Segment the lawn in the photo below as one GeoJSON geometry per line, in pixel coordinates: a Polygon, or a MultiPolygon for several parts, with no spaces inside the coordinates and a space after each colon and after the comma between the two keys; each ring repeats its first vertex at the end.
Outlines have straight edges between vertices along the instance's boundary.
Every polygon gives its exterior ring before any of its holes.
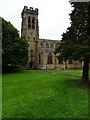
{"type": "Polygon", "coordinates": [[[61,76],[57,74],[51,74],[47,72],[43,71],[22,71],[24,72],[17,73],[3,74],[3,80],[2,78],[3,88],[3,105],[2,103],[3,109],[3,118],[48,118],[87,118],[88,116],[88,88],[79,82],[81,78],[77,78],[69,76],[61,76]]]}
{"type": "MultiPolygon", "coordinates": [[[[73,75],[81,77],[82,75],[82,70],[79,70],[75,69],[77,70],[73,69],[66,70],[68,69],[64,70],[47,70],[50,72],[54,72],[62,74],[71,75],[73,75]]],[[[90,77],[90,69],[89,71],[89,79],[90,77]]]]}

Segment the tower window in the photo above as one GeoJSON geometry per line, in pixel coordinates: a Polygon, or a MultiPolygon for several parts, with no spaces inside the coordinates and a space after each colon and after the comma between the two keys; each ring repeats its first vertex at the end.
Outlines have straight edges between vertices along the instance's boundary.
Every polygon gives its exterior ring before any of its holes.
{"type": "Polygon", "coordinates": [[[31,28],[31,17],[29,15],[28,20],[28,28],[31,28]]]}
{"type": "Polygon", "coordinates": [[[39,64],[41,64],[41,54],[39,52],[39,64]]]}
{"type": "Polygon", "coordinates": [[[38,31],[38,20],[37,18],[36,24],[36,28],[38,31]]]}
{"type": "Polygon", "coordinates": [[[32,29],[35,29],[35,18],[33,16],[32,21],[32,29]]]}

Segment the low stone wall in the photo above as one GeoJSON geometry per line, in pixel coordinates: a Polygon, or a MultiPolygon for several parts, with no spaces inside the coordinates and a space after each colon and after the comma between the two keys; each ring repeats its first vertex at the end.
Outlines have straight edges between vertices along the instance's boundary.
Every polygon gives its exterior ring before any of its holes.
{"type": "Polygon", "coordinates": [[[38,69],[82,69],[82,64],[66,64],[66,67],[65,64],[43,64],[45,65],[40,64],[38,67],[38,69]]]}
{"type": "Polygon", "coordinates": [[[78,64],[67,64],[67,68],[70,69],[81,69],[82,67],[82,65],[80,64],[76,65],[78,64]]]}
{"type": "Polygon", "coordinates": [[[64,64],[56,64],[56,69],[64,69],[64,64]]]}

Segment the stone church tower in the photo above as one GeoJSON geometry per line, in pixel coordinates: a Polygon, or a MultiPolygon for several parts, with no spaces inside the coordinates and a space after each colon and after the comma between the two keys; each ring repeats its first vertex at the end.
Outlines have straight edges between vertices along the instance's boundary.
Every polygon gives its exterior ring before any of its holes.
{"type": "Polygon", "coordinates": [[[22,20],[21,27],[22,25],[21,30],[21,35],[26,37],[27,41],[28,39],[29,47],[29,61],[28,65],[29,65],[28,67],[35,69],[38,67],[38,47],[39,33],[38,18],[38,10],[37,8],[33,9],[33,7],[28,8],[27,6],[24,6],[24,8],[21,14],[22,18],[22,20]]]}

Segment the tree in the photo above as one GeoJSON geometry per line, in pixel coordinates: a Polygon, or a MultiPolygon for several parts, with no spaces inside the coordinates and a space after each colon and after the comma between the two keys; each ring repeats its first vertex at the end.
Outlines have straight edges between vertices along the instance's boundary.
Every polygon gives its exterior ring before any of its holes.
{"type": "Polygon", "coordinates": [[[90,54],[90,42],[89,25],[90,25],[89,22],[90,18],[89,13],[90,2],[82,3],[84,2],[71,2],[72,7],[74,7],[74,8],[71,14],[70,15],[71,23],[71,27],[68,27],[66,33],[63,33],[62,41],[61,42],[59,46],[56,51],[60,53],[60,57],[65,60],[70,59],[84,61],[82,77],[83,82],[84,81],[88,81],[89,71],[90,54]]]}
{"type": "Polygon", "coordinates": [[[19,35],[18,30],[9,22],[8,22],[2,18],[2,65],[5,66],[11,65],[12,66],[20,66],[18,65],[25,66],[27,64],[28,60],[28,44],[27,40],[23,37],[20,38],[19,35]]]}

